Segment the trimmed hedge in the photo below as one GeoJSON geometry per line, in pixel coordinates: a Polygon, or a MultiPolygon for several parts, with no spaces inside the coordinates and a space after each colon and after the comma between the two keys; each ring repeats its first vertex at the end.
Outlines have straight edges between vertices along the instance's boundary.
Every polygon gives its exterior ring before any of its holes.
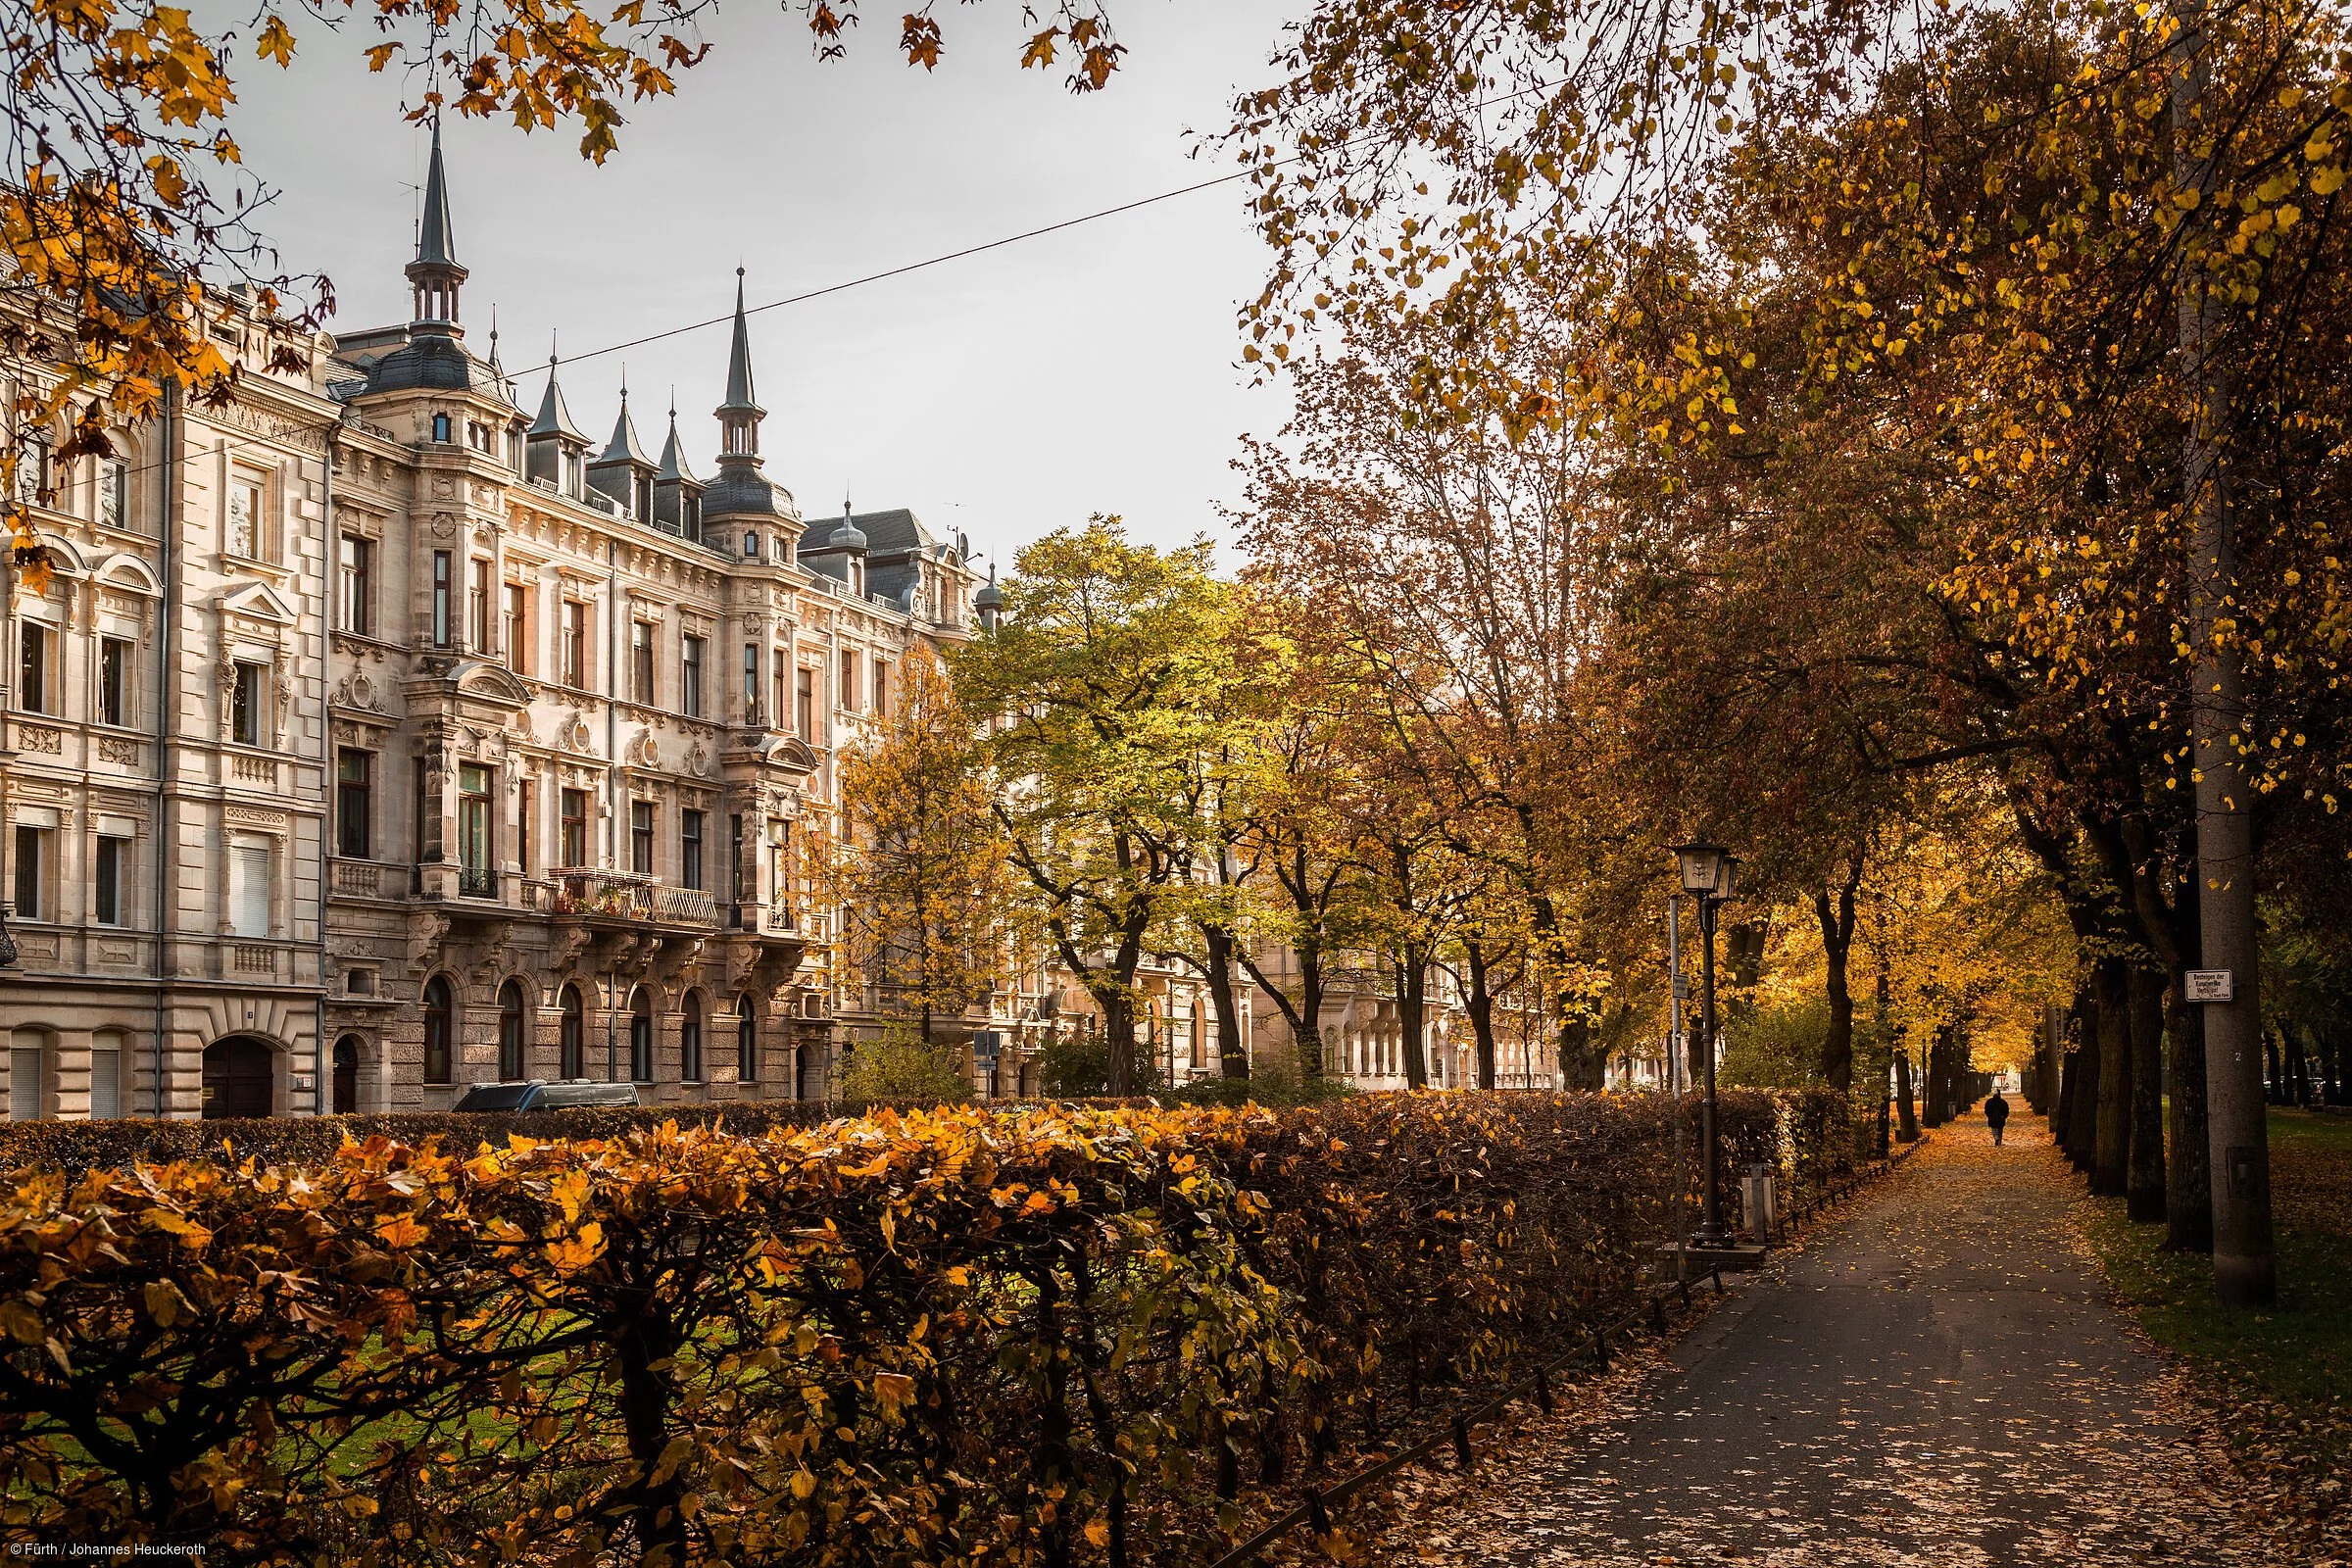
{"type": "MultiPolygon", "coordinates": [[[[465,1152],[371,1138],[318,1160],[20,1170],[0,1214],[0,1526],[52,1539],[202,1543],[221,1562],[785,1562],[863,1568],[959,1560],[1020,1568],[1198,1558],[1241,1527],[1254,1499],[1309,1458],[1356,1449],[1434,1386],[1486,1381],[1630,1303],[1673,1214],[1672,1106],[1654,1096],[1368,1095],[1277,1115],[1254,1108],[934,1110],[739,1135],[704,1125],[540,1143],[522,1131],[465,1152]]],[[[1729,1095],[1722,1119],[1735,1159],[1775,1155],[1798,1181],[1825,1181],[1850,1151],[1839,1113],[1806,1096],[1729,1095]]]]}
{"type": "MultiPolygon", "coordinates": [[[[0,1121],[0,1170],[29,1163],[53,1166],[75,1176],[95,1168],[225,1156],[282,1163],[330,1161],[347,1139],[362,1143],[379,1137],[410,1146],[440,1138],[449,1148],[503,1147],[514,1135],[539,1140],[619,1138],[674,1121],[683,1126],[711,1126],[742,1136],[808,1127],[882,1108],[912,1109],[916,1106],[851,1105],[839,1102],[752,1101],[702,1104],[611,1106],[529,1112],[397,1112],[296,1117],[77,1121],[0,1121]]],[[[1093,1101],[1076,1102],[1099,1107],[1150,1104],[1148,1101],[1093,1101]]],[[[1017,1109],[1027,1102],[997,1102],[991,1108],[1017,1109]]]]}

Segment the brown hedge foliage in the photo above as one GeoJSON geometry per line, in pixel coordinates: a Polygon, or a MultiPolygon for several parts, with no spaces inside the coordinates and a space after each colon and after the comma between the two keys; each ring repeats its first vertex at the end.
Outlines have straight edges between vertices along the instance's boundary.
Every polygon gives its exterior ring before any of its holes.
{"type": "MultiPolygon", "coordinates": [[[[1020,1568],[1191,1558],[1242,1526],[1252,1496],[1312,1451],[1342,1455],[1434,1385],[1485,1382],[1629,1301],[1674,1200],[1670,1105],[1654,1097],[1376,1095],[1278,1115],[1254,1109],[944,1109],[742,1134],[669,1124],[608,1138],[476,1143],[469,1154],[373,1137],[318,1159],[20,1170],[0,1207],[0,1520],[11,1538],[205,1543],[213,1562],[770,1562],[868,1568],[959,1560],[1020,1568]]],[[[1849,1145],[1831,1113],[1800,1097],[1730,1097],[1728,1141],[1819,1180],[1849,1145]]]]}
{"type": "MultiPolygon", "coordinates": [[[[514,1134],[538,1140],[617,1138],[674,1121],[684,1126],[707,1125],[749,1137],[779,1129],[816,1126],[840,1117],[884,1108],[908,1109],[919,1107],[795,1102],[751,1101],[692,1105],[611,1106],[529,1112],[410,1112],[204,1120],[0,1121],[0,1170],[27,1163],[48,1164],[76,1175],[90,1169],[206,1157],[258,1158],[267,1163],[322,1162],[333,1158],[346,1138],[363,1143],[375,1136],[414,1146],[437,1137],[453,1148],[469,1148],[481,1141],[499,1148],[514,1134]]],[[[1084,1105],[1108,1108],[1126,1102],[1086,1100],[1084,1105]]]]}

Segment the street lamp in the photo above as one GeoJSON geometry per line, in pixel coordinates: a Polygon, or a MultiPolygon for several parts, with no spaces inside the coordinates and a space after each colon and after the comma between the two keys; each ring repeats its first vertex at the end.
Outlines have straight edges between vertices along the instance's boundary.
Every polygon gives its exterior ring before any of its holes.
{"type": "Polygon", "coordinates": [[[1683,886],[1698,903],[1702,935],[1702,1059],[1703,1063],[1702,1137],[1704,1175],[1702,1221],[1691,1242],[1698,1249],[1719,1250],[1734,1246],[1734,1237],[1722,1217],[1720,1200],[1720,1152],[1718,1137],[1715,1055],[1717,1025],[1715,995],[1715,936],[1720,906],[1735,896],[1739,861],[1721,846],[1702,840],[1675,847],[1683,886]]]}

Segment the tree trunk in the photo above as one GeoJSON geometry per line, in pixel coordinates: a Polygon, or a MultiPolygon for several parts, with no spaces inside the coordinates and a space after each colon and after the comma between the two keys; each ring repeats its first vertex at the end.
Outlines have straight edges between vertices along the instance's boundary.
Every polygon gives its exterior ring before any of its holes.
{"type": "Polygon", "coordinates": [[[2067,1152],[2070,1115],[2076,1092],[2076,1069],[2072,1054],[2061,1053],[2058,1058],[2058,1089],[2047,1122],[2053,1141],[2063,1153],[2067,1152]]]}
{"type": "Polygon", "coordinates": [[[1947,1118],[1945,1075],[1946,1052],[1945,1041],[1949,1026],[1938,1024],[1924,1054],[1922,1097],[1922,1120],[1924,1125],[1932,1129],[1942,1125],[1947,1118]]]}
{"type": "Polygon", "coordinates": [[[2131,1004],[2128,964],[2116,956],[2100,959],[2094,973],[2099,999],[2099,1094],[2097,1099],[2091,1191],[2102,1196],[2123,1196],[2127,1190],[2132,1118],[2132,1060],[2131,1004]]]}
{"type": "Polygon", "coordinates": [[[1250,1060],[1241,1035],[1240,1016],[1234,982],[1233,934],[1222,925],[1204,924],[1202,928],[1207,960],[1207,982],[1215,1013],[1221,1077],[1233,1080],[1247,1080],[1250,1076],[1250,1060]]]}
{"type": "Polygon", "coordinates": [[[1409,1090],[1427,1089],[1429,1077],[1423,1033],[1427,972],[1426,956],[1421,949],[1409,946],[1395,956],[1397,971],[1397,1008],[1404,1072],[1409,1090]]]}
{"type": "Polygon", "coordinates": [[[2141,1224],[2164,1220],[2167,1199],[2163,1091],[2163,1006],[2167,989],[2163,972],[2135,964],[2129,967],[2131,1078],[2127,1193],[2129,1217],[2141,1224]]]}
{"type": "MultiPolygon", "coordinates": [[[[2186,614],[2191,652],[2189,700],[2204,965],[2232,974],[2232,1000],[2204,1004],[2214,1223],[2215,1297],[2224,1306],[2259,1308],[2276,1299],[2276,1259],[2267,1147],[2267,1115],[2260,1092],[2259,962],[2252,780],[2237,742],[2246,708],[2241,655],[2222,633],[2222,623],[2238,612],[2231,604],[2236,568],[2224,444],[2231,418],[2234,388],[2227,367],[2215,365],[2213,352],[2227,325],[2227,307],[2203,278],[2190,277],[2180,292],[2178,318],[2182,380],[2197,402],[2183,451],[2183,499],[2191,529],[2186,614]]],[[[2209,216],[2219,178],[2204,119],[2210,71],[2202,4],[2184,0],[2175,41],[2171,111],[2176,181],[2207,198],[2183,222],[2183,241],[2202,233],[2214,243],[2209,216]]],[[[2197,246],[2183,244],[2189,268],[2197,267],[2197,246]]]]}
{"type": "Polygon", "coordinates": [[[1465,958],[1469,981],[1466,1008],[1472,1026],[1477,1057],[1478,1086],[1483,1092],[1495,1089],[1497,1056],[1493,1022],[1493,999],[1488,988],[1488,960],[1483,947],[1475,942],[1465,942],[1465,958]]]}
{"type": "Polygon", "coordinates": [[[1899,1141],[1908,1144],[1916,1141],[1921,1134],[1915,1108],[1911,1063],[1907,1049],[1898,1049],[1894,1054],[1895,1093],[1899,1141]]]}
{"type": "Polygon", "coordinates": [[[2077,1168],[2087,1175],[2094,1166],[2097,1144],[2097,1114],[2102,1057],[2099,1046],[2100,1016],[2096,988],[2090,988],[2078,1004],[2079,1035],[2076,1054],[2077,1084],[2070,1117],[2068,1151],[2077,1168]]]}
{"type": "Polygon", "coordinates": [[[1563,998],[1562,1004],[1566,1012],[1556,1034],[1559,1088],[1564,1091],[1598,1092],[1604,1084],[1604,1063],[1601,1052],[1594,1047],[1597,1031],[1578,1001],[1563,998]]]}
{"type": "Polygon", "coordinates": [[[1097,994],[1096,999],[1102,1011],[1108,1058],[1106,1094],[1113,1099],[1129,1098],[1136,1093],[1135,1019],[1132,993],[1123,988],[1109,995],[1097,994]]]}
{"type": "Polygon", "coordinates": [[[1849,862],[1848,876],[1837,891],[1835,902],[1828,888],[1815,892],[1815,906],[1824,942],[1829,1023],[1821,1054],[1821,1070],[1824,1081],[1843,1095],[1851,1094],[1853,1058],[1853,1006],[1848,981],[1848,960],[1856,917],[1856,894],[1863,865],[1858,853],[1849,862]]]}

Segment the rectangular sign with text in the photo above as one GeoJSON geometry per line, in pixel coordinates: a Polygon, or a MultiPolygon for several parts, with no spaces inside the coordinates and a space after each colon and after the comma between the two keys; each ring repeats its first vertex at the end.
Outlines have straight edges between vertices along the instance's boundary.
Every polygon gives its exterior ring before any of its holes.
{"type": "Polygon", "coordinates": [[[2210,1003],[2216,1002],[2225,1003],[2233,1001],[2233,971],[2227,969],[2198,969],[2185,971],[2185,997],[2189,1002],[2210,1003]]]}

